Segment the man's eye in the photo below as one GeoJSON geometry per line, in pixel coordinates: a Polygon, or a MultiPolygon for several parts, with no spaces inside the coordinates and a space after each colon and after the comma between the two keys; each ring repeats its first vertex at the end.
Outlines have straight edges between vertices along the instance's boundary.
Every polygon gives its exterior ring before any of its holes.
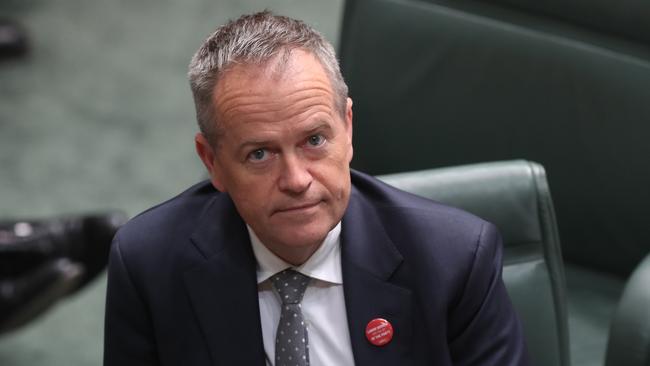
{"type": "Polygon", "coordinates": [[[265,149],[259,149],[252,151],[248,156],[248,160],[255,162],[258,162],[263,161],[267,159],[269,154],[268,153],[265,149]]]}
{"type": "Polygon", "coordinates": [[[308,144],[312,146],[318,146],[322,145],[325,141],[325,138],[321,135],[317,134],[319,135],[313,135],[308,138],[308,144]]]}

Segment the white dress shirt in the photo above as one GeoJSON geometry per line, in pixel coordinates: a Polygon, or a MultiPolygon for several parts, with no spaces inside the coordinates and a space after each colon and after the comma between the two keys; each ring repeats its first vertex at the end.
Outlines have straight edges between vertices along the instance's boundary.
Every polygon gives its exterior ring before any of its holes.
{"type": "Polygon", "coordinates": [[[273,275],[286,269],[291,268],[312,278],[304,295],[301,308],[308,332],[310,366],[341,366],[354,365],[354,361],[348,327],[342,280],[340,240],[341,222],[329,232],[323,243],[311,257],[302,265],[295,267],[276,256],[261,242],[251,228],[247,226],[257,264],[257,273],[258,293],[262,333],[267,366],[274,366],[275,358],[275,338],[281,310],[281,300],[269,279],[273,275]]]}

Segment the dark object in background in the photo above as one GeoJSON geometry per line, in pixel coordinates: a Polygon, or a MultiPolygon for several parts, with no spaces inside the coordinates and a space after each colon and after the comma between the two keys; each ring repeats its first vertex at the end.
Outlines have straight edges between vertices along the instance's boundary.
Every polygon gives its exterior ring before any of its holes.
{"type": "Polygon", "coordinates": [[[26,30],[22,26],[15,22],[7,19],[0,19],[0,60],[17,58],[26,55],[29,49],[29,43],[26,30]]]}
{"type": "Polygon", "coordinates": [[[44,220],[23,220],[7,222],[0,222],[0,333],[17,328],[33,319],[60,298],[76,291],[91,280],[105,268],[112,239],[116,231],[126,220],[126,215],[120,212],[111,212],[100,214],[66,217],[44,220]]]}

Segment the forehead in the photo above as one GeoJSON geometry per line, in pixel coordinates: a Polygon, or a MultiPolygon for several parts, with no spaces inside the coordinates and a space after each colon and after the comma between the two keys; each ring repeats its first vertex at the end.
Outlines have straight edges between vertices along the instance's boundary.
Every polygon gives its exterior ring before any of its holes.
{"type": "Polygon", "coordinates": [[[306,110],[311,106],[318,106],[333,109],[334,99],[331,83],[324,68],[315,56],[308,52],[298,49],[277,56],[264,64],[236,64],[225,70],[214,90],[213,99],[220,122],[227,124],[243,117],[257,116],[271,119],[274,115],[284,118],[291,114],[306,110]]]}
{"type": "Polygon", "coordinates": [[[213,93],[219,103],[219,97],[230,92],[244,91],[256,89],[268,89],[268,91],[274,91],[288,83],[305,82],[312,81],[326,84],[331,94],[332,88],[328,75],[319,60],[312,53],[299,49],[282,52],[269,60],[262,63],[235,63],[229,66],[220,76],[213,93]]]}

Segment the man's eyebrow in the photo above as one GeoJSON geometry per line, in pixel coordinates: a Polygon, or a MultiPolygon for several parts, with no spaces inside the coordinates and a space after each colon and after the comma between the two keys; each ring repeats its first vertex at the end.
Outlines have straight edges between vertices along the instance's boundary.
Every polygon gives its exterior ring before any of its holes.
{"type": "Polygon", "coordinates": [[[250,148],[268,146],[271,142],[271,140],[248,140],[238,146],[237,151],[241,152],[250,148]]]}
{"type": "Polygon", "coordinates": [[[319,131],[326,130],[332,130],[332,128],[331,124],[324,120],[318,120],[312,124],[314,125],[305,130],[304,135],[309,135],[319,131]]]}

